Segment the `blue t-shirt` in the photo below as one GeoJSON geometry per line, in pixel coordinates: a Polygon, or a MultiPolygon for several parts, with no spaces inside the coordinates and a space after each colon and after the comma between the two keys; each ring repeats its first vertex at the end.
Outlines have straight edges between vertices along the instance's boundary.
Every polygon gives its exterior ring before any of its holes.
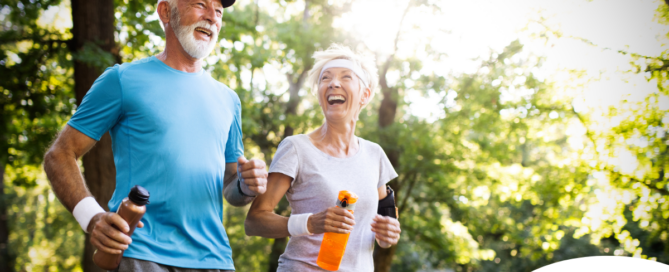
{"type": "Polygon", "coordinates": [[[236,162],[238,157],[243,155],[240,100],[236,93],[223,84],[213,79],[207,72],[187,73],[171,68],[155,57],[140,60],[108,68],[95,82],[84,98],[80,106],[68,123],[72,127],[98,141],[105,132],[110,131],[116,171],[116,189],[108,204],[111,211],[115,211],[134,185],[144,186],[150,193],[150,202],[143,218],[144,228],[137,228],[132,236],[133,242],[125,252],[124,256],[177,267],[209,269],[234,269],[230,244],[222,223],[223,211],[223,185],[225,164],[236,162]]]}

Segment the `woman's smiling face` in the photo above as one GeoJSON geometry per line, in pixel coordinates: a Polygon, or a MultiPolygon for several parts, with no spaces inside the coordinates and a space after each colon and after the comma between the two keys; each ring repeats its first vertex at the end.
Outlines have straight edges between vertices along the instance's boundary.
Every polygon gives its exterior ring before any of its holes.
{"type": "Polygon", "coordinates": [[[360,78],[348,68],[331,67],[327,69],[322,73],[318,87],[318,96],[319,102],[327,121],[334,122],[345,122],[357,120],[358,115],[363,104],[367,103],[371,92],[365,86],[363,91],[361,91],[361,82],[360,78]]]}

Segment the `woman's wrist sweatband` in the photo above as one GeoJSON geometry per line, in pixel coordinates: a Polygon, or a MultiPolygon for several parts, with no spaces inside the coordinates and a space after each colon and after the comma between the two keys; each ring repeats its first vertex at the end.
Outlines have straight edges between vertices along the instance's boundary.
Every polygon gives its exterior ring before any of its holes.
{"type": "Polygon", "coordinates": [[[73,210],[73,215],[84,231],[84,232],[88,233],[87,229],[89,224],[91,220],[96,214],[100,213],[104,213],[105,211],[97,202],[93,197],[86,197],[80,201],[79,201],[73,210]]]}
{"type": "Polygon", "coordinates": [[[384,199],[380,200],[379,201],[377,213],[380,215],[385,216],[391,217],[397,219],[398,219],[398,211],[396,205],[395,206],[394,191],[387,185],[386,189],[387,191],[387,195],[384,199]]]}
{"type": "Polygon", "coordinates": [[[295,237],[307,235],[313,235],[309,232],[307,224],[308,224],[308,219],[313,213],[306,213],[304,214],[291,214],[288,220],[288,230],[291,236],[291,237],[295,237]]]}

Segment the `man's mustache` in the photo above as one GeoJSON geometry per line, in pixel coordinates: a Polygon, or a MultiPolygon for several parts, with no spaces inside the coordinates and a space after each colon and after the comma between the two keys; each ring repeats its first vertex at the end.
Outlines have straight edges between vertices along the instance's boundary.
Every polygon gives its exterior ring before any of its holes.
{"type": "Polygon", "coordinates": [[[212,32],[212,35],[217,34],[218,34],[218,30],[214,24],[211,24],[205,20],[203,20],[192,24],[187,27],[193,30],[198,27],[206,29],[212,32]]]}

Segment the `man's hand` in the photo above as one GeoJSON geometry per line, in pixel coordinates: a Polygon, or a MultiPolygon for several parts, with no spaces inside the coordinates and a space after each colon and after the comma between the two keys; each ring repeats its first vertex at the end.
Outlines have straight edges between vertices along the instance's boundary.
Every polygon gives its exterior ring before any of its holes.
{"type": "Polygon", "coordinates": [[[243,193],[250,196],[254,196],[259,195],[265,193],[266,190],[268,173],[266,169],[266,164],[262,160],[256,159],[246,160],[246,158],[241,155],[238,159],[238,168],[237,166],[238,175],[241,181],[240,187],[243,193]]]}
{"type": "MultiPolygon", "coordinates": [[[[88,231],[90,234],[90,242],[100,251],[112,254],[121,254],[123,250],[127,249],[132,240],[127,234],[129,231],[129,227],[126,221],[122,217],[115,213],[109,212],[99,213],[92,218],[88,226],[88,231]]],[[[144,224],[140,221],[137,227],[142,228],[144,224]]]]}

